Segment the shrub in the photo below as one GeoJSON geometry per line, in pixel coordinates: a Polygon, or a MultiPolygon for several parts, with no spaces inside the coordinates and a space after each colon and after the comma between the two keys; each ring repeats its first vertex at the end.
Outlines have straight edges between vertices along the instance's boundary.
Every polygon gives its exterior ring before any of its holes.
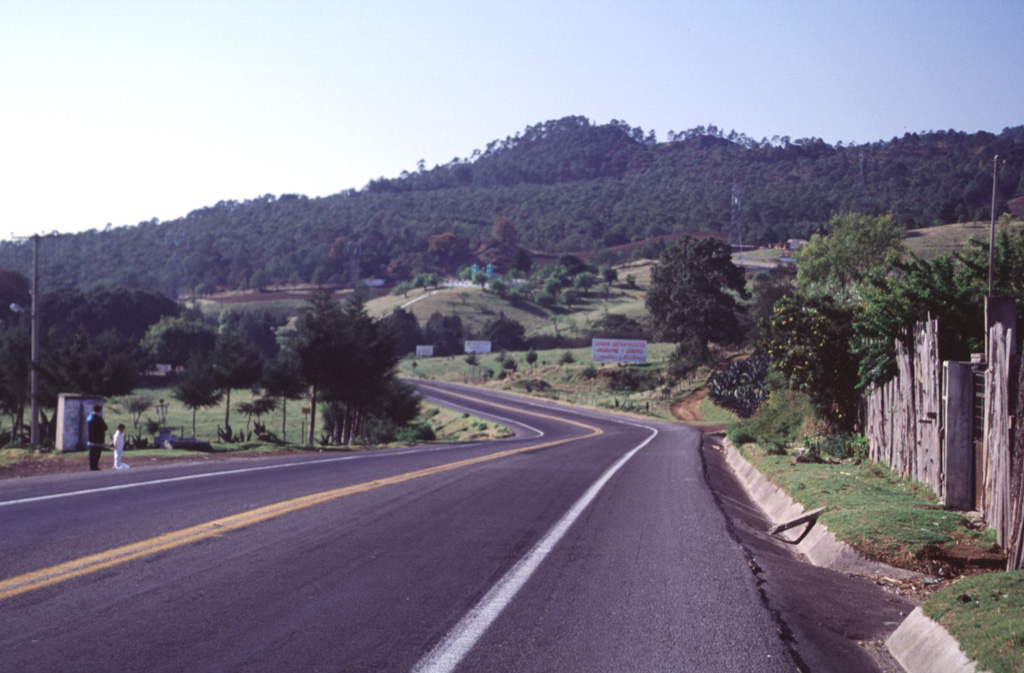
{"type": "Polygon", "coordinates": [[[781,451],[787,443],[796,441],[801,437],[806,417],[814,417],[814,409],[807,395],[799,392],[788,390],[774,390],[760,407],[756,415],[749,419],[738,424],[736,432],[741,431],[755,438],[756,443],[770,451],[781,451]]]}
{"type": "Polygon", "coordinates": [[[399,428],[395,433],[395,437],[397,441],[406,442],[431,441],[436,439],[435,433],[431,426],[427,423],[415,423],[399,428]]]}
{"type": "Polygon", "coordinates": [[[754,435],[750,433],[743,423],[735,422],[728,427],[727,435],[732,444],[738,447],[750,443],[756,442],[754,435]]]}
{"type": "Polygon", "coordinates": [[[715,373],[709,380],[708,396],[716,405],[734,412],[742,418],[750,418],[767,397],[765,382],[768,366],[768,358],[762,354],[755,353],[745,360],[733,363],[723,370],[715,373]]]}
{"type": "Polygon", "coordinates": [[[634,367],[616,367],[608,372],[610,386],[613,390],[630,391],[652,390],[657,387],[660,380],[657,373],[634,367]]]}
{"type": "Polygon", "coordinates": [[[868,445],[866,438],[862,435],[849,433],[841,433],[833,435],[808,438],[805,442],[808,451],[808,455],[812,460],[820,461],[824,455],[837,459],[863,459],[867,457],[868,445]]]}

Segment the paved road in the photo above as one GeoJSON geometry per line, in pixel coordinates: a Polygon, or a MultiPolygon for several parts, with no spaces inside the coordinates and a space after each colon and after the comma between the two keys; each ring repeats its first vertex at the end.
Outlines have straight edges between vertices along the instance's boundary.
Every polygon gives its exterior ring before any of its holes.
{"type": "Polygon", "coordinates": [[[56,476],[0,482],[0,670],[5,671],[617,671],[714,671],[770,673],[797,669],[742,550],[706,482],[698,432],[679,426],[573,412],[475,390],[433,385],[423,392],[458,407],[499,418],[517,430],[517,438],[477,444],[269,459],[56,476]]]}

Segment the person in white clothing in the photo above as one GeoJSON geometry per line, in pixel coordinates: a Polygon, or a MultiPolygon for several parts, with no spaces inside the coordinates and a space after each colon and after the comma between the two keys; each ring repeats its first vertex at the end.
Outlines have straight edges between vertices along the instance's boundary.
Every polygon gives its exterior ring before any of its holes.
{"type": "Polygon", "coordinates": [[[114,469],[126,469],[130,466],[126,463],[122,462],[122,456],[125,445],[125,424],[118,424],[116,432],[111,443],[114,449],[114,469]]]}

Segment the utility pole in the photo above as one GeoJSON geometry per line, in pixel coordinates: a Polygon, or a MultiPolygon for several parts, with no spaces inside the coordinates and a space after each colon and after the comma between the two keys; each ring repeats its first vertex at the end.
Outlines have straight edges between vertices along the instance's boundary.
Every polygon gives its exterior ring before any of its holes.
{"type": "Polygon", "coordinates": [[[31,361],[30,384],[31,407],[30,444],[34,448],[41,444],[39,422],[39,383],[38,379],[39,361],[40,312],[39,291],[39,242],[41,238],[53,238],[60,235],[55,232],[47,235],[34,234],[29,237],[13,237],[17,239],[31,238],[33,242],[33,251],[31,279],[31,307],[30,311],[31,331],[31,361]]]}
{"type": "Polygon", "coordinates": [[[991,211],[991,222],[989,248],[988,288],[988,297],[993,296],[993,273],[996,215],[997,177],[999,155],[995,155],[993,161],[993,181],[991,211]]]}
{"type": "Polygon", "coordinates": [[[737,238],[740,264],[742,267],[743,261],[742,218],[741,191],[740,183],[734,183],[732,189],[729,240],[730,249],[733,247],[733,239],[734,233],[737,238]]]}
{"type": "Polygon", "coordinates": [[[31,418],[30,443],[33,448],[40,445],[38,383],[39,351],[39,334],[40,330],[39,321],[40,308],[39,297],[39,234],[32,237],[33,243],[33,255],[31,293],[31,386],[31,418]]]}

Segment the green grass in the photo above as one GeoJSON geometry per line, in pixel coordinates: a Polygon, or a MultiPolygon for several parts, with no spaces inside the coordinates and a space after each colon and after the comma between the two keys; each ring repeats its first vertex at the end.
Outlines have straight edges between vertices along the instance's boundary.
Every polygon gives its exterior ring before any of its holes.
{"type": "MultiPolygon", "coordinates": [[[[848,461],[838,464],[794,463],[791,456],[771,455],[750,443],[740,448],[746,457],[762,473],[807,509],[827,507],[820,519],[830,531],[868,557],[895,566],[933,573],[944,568],[930,551],[946,545],[968,545],[991,552],[996,538],[992,531],[979,532],[969,529],[960,513],[940,507],[934,494],[924,485],[904,479],[882,465],[848,461]]],[[[985,573],[958,579],[926,599],[924,613],[944,626],[959,643],[964,652],[983,669],[996,673],[1024,673],[1024,571],[985,573]]]]}
{"type": "MultiPolygon", "coordinates": [[[[137,388],[131,396],[147,396],[157,403],[162,399],[167,406],[167,417],[163,427],[169,428],[177,437],[192,437],[192,411],[173,398],[173,390],[168,380],[167,384],[152,383],[148,386],[137,388]]],[[[284,409],[279,405],[277,410],[259,419],[270,431],[280,438],[282,433],[282,419],[287,418],[286,435],[289,442],[296,443],[301,439],[304,422],[303,407],[308,407],[308,401],[288,401],[284,409]]],[[[135,427],[126,406],[127,396],[107,398],[104,407],[104,415],[109,426],[113,428],[118,423],[125,423],[129,435],[145,434],[145,419],[160,419],[155,407],[143,413],[139,427],[135,427]]],[[[226,398],[217,405],[198,410],[196,414],[196,438],[213,442],[218,441],[218,428],[224,428],[226,398]]],[[[229,422],[234,433],[246,430],[246,416],[235,409],[241,402],[251,402],[254,396],[250,390],[233,390],[231,394],[229,422]]],[[[250,422],[248,430],[254,429],[250,422]]]]}
{"type": "Polygon", "coordinates": [[[936,573],[940,566],[928,557],[926,548],[933,545],[941,546],[961,542],[989,548],[994,540],[990,533],[984,534],[969,529],[961,514],[942,508],[933,492],[923,485],[903,478],[882,465],[849,461],[836,464],[820,463],[794,463],[791,455],[771,455],[754,445],[747,444],[741,450],[754,467],[808,509],[828,507],[819,519],[838,537],[872,559],[895,566],[936,573]]]}
{"type": "MultiPolygon", "coordinates": [[[[987,244],[990,234],[991,222],[972,222],[945,225],[909,231],[905,240],[908,250],[925,259],[930,259],[944,253],[963,249],[970,238],[977,238],[982,240],[987,244]]],[[[1011,223],[1011,227],[1021,227],[1021,222],[1011,223]]]]}
{"type": "MultiPolygon", "coordinates": [[[[502,375],[501,354],[495,353],[477,356],[478,363],[475,367],[466,363],[464,355],[420,359],[406,358],[398,365],[402,377],[482,385],[496,389],[612,411],[626,411],[645,417],[674,422],[670,407],[673,401],[697,388],[706,380],[710,370],[703,368],[684,381],[674,383],[668,392],[665,388],[665,371],[674,348],[671,344],[648,343],[648,363],[624,367],[617,364],[591,362],[591,348],[537,350],[537,360],[532,367],[526,361],[526,351],[503,354],[516,360],[518,370],[510,375],[502,375]],[[632,391],[613,387],[613,377],[625,375],[626,370],[638,377],[645,377],[655,387],[632,391]],[[572,355],[573,363],[560,363],[565,353],[572,355]]],[[[729,412],[716,407],[708,401],[702,410],[711,416],[705,424],[725,423],[736,418],[729,412]]]]}
{"type": "MultiPolygon", "coordinates": [[[[511,433],[508,429],[492,422],[483,427],[481,419],[459,413],[460,422],[454,423],[447,415],[448,411],[423,402],[419,422],[427,422],[433,427],[439,441],[465,441],[506,436],[511,433]]],[[[237,450],[242,447],[251,452],[277,450],[288,447],[275,443],[261,443],[254,435],[241,444],[219,442],[217,430],[224,425],[224,400],[218,406],[198,410],[196,417],[196,438],[210,442],[214,449],[220,451],[237,450]]],[[[174,398],[170,386],[138,388],[133,395],[145,395],[156,401],[163,399],[168,406],[166,427],[179,437],[192,437],[192,412],[174,398]]],[[[139,427],[135,428],[126,407],[126,398],[115,397],[105,400],[104,414],[111,428],[121,422],[126,424],[128,434],[134,436],[141,433],[152,441],[152,436],[145,435],[144,420],[157,417],[155,408],[144,414],[139,427]]],[[[286,427],[288,445],[302,445],[307,419],[302,412],[303,408],[310,408],[307,400],[287,402],[286,427]]],[[[232,394],[230,423],[235,434],[246,429],[246,417],[235,409],[236,404],[253,399],[253,393],[247,390],[234,390],[232,394]]],[[[280,439],[283,415],[281,407],[259,420],[280,439]]],[[[18,460],[25,455],[25,450],[8,449],[23,452],[8,458],[6,453],[0,453],[0,465],[18,460]]],[[[322,421],[318,414],[316,435],[321,435],[322,421]]],[[[190,454],[183,450],[174,450],[173,455],[181,456],[190,454]]],[[[144,450],[132,449],[134,455],[144,455],[144,450]]]]}
{"type": "Polygon", "coordinates": [[[959,642],[961,647],[969,657],[978,663],[979,668],[996,673],[1024,673],[1024,570],[1002,573],[993,573],[962,579],[930,597],[925,604],[924,613],[944,626],[959,642]]]}
{"type": "Polygon", "coordinates": [[[479,286],[455,287],[411,290],[404,296],[387,295],[367,302],[367,314],[378,317],[407,304],[406,308],[423,326],[433,313],[458,316],[467,332],[479,334],[487,321],[495,318],[501,313],[523,325],[527,336],[548,335],[560,335],[574,338],[585,337],[594,323],[608,313],[622,314],[637,320],[647,314],[644,302],[645,285],[641,284],[638,277],[637,288],[626,287],[623,279],[613,285],[608,295],[597,288],[572,307],[543,307],[528,301],[513,301],[482,290],[479,286]]]}
{"type": "Polygon", "coordinates": [[[733,412],[723,408],[715,404],[707,397],[700,401],[699,410],[707,424],[719,425],[733,423],[740,418],[733,412]]]}
{"type": "Polygon", "coordinates": [[[38,454],[31,449],[9,446],[0,449],[0,467],[16,464],[26,459],[34,456],[38,454]]]}
{"type": "Polygon", "coordinates": [[[477,441],[511,436],[513,432],[506,427],[494,422],[489,422],[464,412],[458,412],[428,403],[424,403],[421,419],[428,420],[435,433],[437,441],[448,442],[471,441],[477,441]]]}

